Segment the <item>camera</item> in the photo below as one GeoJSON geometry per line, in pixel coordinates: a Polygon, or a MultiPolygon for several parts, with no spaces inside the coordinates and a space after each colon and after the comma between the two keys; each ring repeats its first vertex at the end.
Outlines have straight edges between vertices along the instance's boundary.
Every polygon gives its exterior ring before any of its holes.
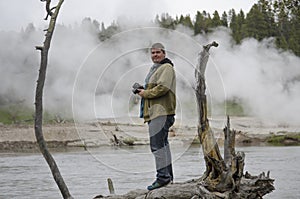
{"type": "Polygon", "coordinates": [[[136,94],[140,92],[138,89],[144,89],[144,87],[138,83],[134,83],[132,87],[133,88],[132,91],[135,95],[136,94]]]}

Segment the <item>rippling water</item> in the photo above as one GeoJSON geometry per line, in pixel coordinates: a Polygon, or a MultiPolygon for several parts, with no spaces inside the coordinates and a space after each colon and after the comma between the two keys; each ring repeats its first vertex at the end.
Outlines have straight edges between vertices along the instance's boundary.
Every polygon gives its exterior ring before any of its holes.
{"type": "MultiPolygon", "coordinates": [[[[85,199],[93,197],[100,194],[108,195],[107,178],[112,178],[114,185],[117,194],[123,194],[133,189],[143,189],[153,181],[155,176],[153,158],[148,146],[135,146],[118,148],[114,147],[104,147],[86,151],[75,151],[53,152],[53,155],[56,161],[73,197],[85,199]]],[[[62,198],[46,163],[41,154],[37,153],[0,153],[0,199],[13,198],[62,198]]],[[[271,177],[275,179],[275,191],[264,197],[269,199],[296,198],[300,198],[300,174],[299,170],[300,160],[300,147],[245,147],[236,149],[239,151],[244,151],[246,155],[246,160],[245,171],[249,171],[252,175],[256,175],[263,171],[271,170],[271,177]]],[[[181,182],[190,179],[200,177],[204,171],[204,162],[201,150],[196,146],[189,148],[179,145],[172,145],[171,149],[173,157],[174,165],[175,182],[181,182]]]]}

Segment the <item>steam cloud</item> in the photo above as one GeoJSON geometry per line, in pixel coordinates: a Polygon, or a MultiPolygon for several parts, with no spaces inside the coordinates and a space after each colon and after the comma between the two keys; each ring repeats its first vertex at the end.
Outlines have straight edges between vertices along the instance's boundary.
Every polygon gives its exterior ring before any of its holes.
{"type": "MultiPolygon", "coordinates": [[[[234,45],[228,29],[218,29],[209,35],[203,36],[192,36],[192,32],[184,28],[180,27],[175,31],[161,29],[152,24],[147,27],[137,28],[128,26],[123,23],[122,27],[124,31],[103,42],[98,42],[97,35],[79,27],[67,27],[58,25],[52,41],[49,57],[49,62],[44,93],[45,108],[53,113],[64,115],[74,114],[73,116],[78,119],[92,119],[97,118],[138,116],[139,106],[135,97],[131,92],[131,87],[134,82],[142,83],[152,63],[147,48],[154,42],[163,42],[167,49],[167,56],[174,62],[177,75],[177,94],[178,102],[177,117],[196,120],[197,115],[195,98],[193,89],[194,83],[194,68],[197,63],[197,57],[203,45],[215,40],[220,44],[218,48],[212,49],[206,73],[207,89],[212,108],[212,114],[227,115],[224,111],[218,109],[215,105],[227,99],[236,98],[240,99],[248,114],[264,119],[274,120],[279,123],[296,124],[300,122],[300,105],[300,72],[299,68],[300,58],[288,52],[282,52],[274,47],[272,39],[268,39],[261,42],[251,39],[246,39],[239,45],[234,45]]],[[[0,87],[0,101],[5,102],[24,99],[26,104],[33,107],[35,90],[40,58],[39,52],[34,49],[35,45],[40,45],[44,39],[42,30],[26,30],[22,32],[0,32],[0,65],[1,82],[0,87]]]]}

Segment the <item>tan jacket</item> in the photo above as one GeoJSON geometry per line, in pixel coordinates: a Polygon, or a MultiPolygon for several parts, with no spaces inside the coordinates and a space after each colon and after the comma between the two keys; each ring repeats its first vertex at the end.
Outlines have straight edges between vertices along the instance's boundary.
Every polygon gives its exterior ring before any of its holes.
{"type": "Polygon", "coordinates": [[[158,68],[150,78],[143,95],[144,101],[144,109],[143,114],[145,122],[147,122],[159,116],[166,115],[171,115],[175,114],[176,104],[176,77],[174,69],[172,65],[168,63],[165,63],[158,67],[158,68]]]}

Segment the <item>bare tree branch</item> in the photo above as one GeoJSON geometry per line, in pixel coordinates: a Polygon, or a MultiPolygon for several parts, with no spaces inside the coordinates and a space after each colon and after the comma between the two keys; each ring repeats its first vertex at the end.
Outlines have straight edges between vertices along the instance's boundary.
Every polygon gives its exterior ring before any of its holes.
{"type": "Polygon", "coordinates": [[[46,20],[48,19],[48,16],[52,16],[53,14],[53,12],[52,11],[56,9],[56,7],[50,8],[51,0],[41,0],[39,1],[46,2],[46,6],[45,6],[47,14],[45,18],[43,19],[46,20]]]}

